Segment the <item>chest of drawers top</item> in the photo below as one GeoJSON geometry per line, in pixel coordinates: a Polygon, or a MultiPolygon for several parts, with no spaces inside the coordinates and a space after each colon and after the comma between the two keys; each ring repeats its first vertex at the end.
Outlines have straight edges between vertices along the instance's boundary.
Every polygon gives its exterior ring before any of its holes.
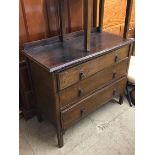
{"type": "Polygon", "coordinates": [[[81,33],[79,32],[80,33],[75,33],[71,34],[68,38],[66,38],[64,42],[60,42],[59,37],[55,37],[30,43],[27,43],[23,52],[26,56],[27,57],[38,64],[49,72],[54,72],[58,71],[58,72],[76,65],[87,61],[105,54],[111,51],[116,50],[126,45],[130,45],[133,41],[130,39],[125,39],[125,41],[122,37],[106,32],[101,32],[103,33],[95,32],[91,33],[91,40],[90,38],[91,44],[91,48],[90,52],[85,52],[84,48],[84,39],[82,31],[81,33]]]}

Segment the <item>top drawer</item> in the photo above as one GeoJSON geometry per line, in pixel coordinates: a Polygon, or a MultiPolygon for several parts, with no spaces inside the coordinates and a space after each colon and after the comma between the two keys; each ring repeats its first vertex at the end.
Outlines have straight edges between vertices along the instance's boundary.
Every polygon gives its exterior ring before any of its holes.
{"type": "Polygon", "coordinates": [[[102,56],[98,57],[94,59],[81,64],[74,67],[66,70],[59,73],[58,74],[58,82],[59,90],[61,90],[79,81],[84,79],[97,72],[101,70],[114,64],[115,63],[119,62],[124,59],[128,57],[129,55],[129,45],[128,45],[113,51],[109,53],[102,56]]]}

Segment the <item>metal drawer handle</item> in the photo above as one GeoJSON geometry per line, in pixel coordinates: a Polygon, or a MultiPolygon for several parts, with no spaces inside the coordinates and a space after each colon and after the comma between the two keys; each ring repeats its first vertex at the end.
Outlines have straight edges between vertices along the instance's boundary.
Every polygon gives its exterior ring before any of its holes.
{"type": "Polygon", "coordinates": [[[82,89],[79,89],[78,92],[79,97],[83,96],[84,93],[82,89]]]}
{"type": "Polygon", "coordinates": [[[111,78],[115,79],[116,77],[116,72],[113,72],[113,77],[111,78]]]}
{"type": "Polygon", "coordinates": [[[79,78],[80,76],[80,80],[82,80],[84,78],[84,74],[83,71],[80,71],[79,78]]]}
{"type": "Polygon", "coordinates": [[[116,54],[115,58],[115,62],[119,61],[118,60],[118,55],[116,54]]]}
{"type": "Polygon", "coordinates": [[[83,116],[85,112],[85,108],[81,108],[80,111],[80,116],[82,117],[83,116]]]}

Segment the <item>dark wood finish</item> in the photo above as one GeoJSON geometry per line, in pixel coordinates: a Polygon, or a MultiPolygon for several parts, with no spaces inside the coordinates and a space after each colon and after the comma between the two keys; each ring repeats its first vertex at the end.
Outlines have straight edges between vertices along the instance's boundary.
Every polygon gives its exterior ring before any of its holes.
{"type": "Polygon", "coordinates": [[[23,49],[23,44],[29,40],[28,31],[26,27],[26,23],[23,21],[25,20],[24,17],[22,3],[21,2],[23,1],[19,1],[19,19],[20,17],[19,24],[19,33],[20,31],[19,38],[19,48],[22,49],[23,49]]]}
{"type": "Polygon", "coordinates": [[[60,33],[60,28],[59,24],[60,26],[59,22],[60,24],[59,9],[59,4],[58,2],[60,1],[56,0],[45,0],[46,4],[46,8],[47,12],[46,11],[47,16],[48,26],[49,37],[59,35],[60,33]]]}
{"type": "Polygon", "coordinates": [[[22,110],[22,113],[24,117],[26,120],[32,117],[36,114],[35,103],[33,91],[31,85],[29,81],[30,81],[30,77],[29,73],[27,69],[27,65],[26,61],[22,61],[24,62],[20,62],[19,78],[20,88],[19,92],[20,94],[20,110],[22,110]]]}
{"type": "Polygon", "coordinates": [[[59,104],[59,100],[57,92],[57,83],[55,74],[47,72],[45,69],[37,65],[38,64],[30,60],[30,67],[32,78],[33,86],[35,94],[35,98],[37,102],[37,110],[39,115],[38,118],[41,115],[46,119],[50,121],[54,125],[57,130],[58,143],[59,147],[62,147],[63,145],[63,140],[62,135],[63,131],[61,128],[60,119],[59,104]]]}
{"type": "Polygon", "coordinates": [[[116,89],[117,94],[122,94],[124,90],[125,85],[127,80],[126,77],[125,77],[114,83],[104,88],[89,96],[83,100],[66,109],[61,112],[62,121],[63,129],[65,129],[67,128],[78,120],[82,118],[84,116],[88,114],[92,111],[93,111],[100,106],[104,104],[108,101],[113,97],[113,93],[116,89]]]}
{"type": "MultiPolygon", "coordinates": [[[[92,57],[92,55],[96,57],[103,55],[114,49],[116,49],[129,44],[133,42],[129,39],[123,40],[123,38],[106,32],[101,33],[95,32],[91,34],[91,51],[86,53],[84,49],[83,48],[83,41],[84,43],[83,35],[78,35],[69,37],[72,39],[68,39],[64,41],[63,45],[59,42],[54,41],[48,44],[47,43],[45,47],[43,46],[39,47],[39,43],[37,47],[32,47],[32,43],[31,46],[31,50],[25,50],[25,53],[27,57],[36,61],[42,66],[46,69],[51,72],[53,72],[59,69],[63,69],[64,68],[73,66],[73,64],[75,64],[86,61],[90,60],[92,57]]],[[[36,44],[36,43],[37,42],[33,43],[36,44]]]]}
{"type": "Polygon", "coordinates": [[[90,50],[90,40],[91,26],[91,20],[92,12],[91,14],[92,8],[92,2],[94,1],[90,0],[83,0],[84,4],[84,48],[86,52],[89,52],[90,50]]]}
{"type": "Polygon", "coordinates": [[[127,38],[128,34],[130,21],[132,8],[133,0],[127,0],[127,4],[126,11],[125,23],[123,37],[125,40],[127,38]]]}
{"type": "Polygon", "coordinates": [[[40,124],[43,120],[42,115],[41,113],[37,113],[37,118],[39,123],[40,121],[40,124]]]}
{"type": "Polygon", "coordinates": [[[120,105],[124,103],[123,102],[124,95],[121,95],[119,98],[119,103],[120,105]]]}
{"type": "Polygon", "coordinates": [[[121,77],[127,74],[128,63],[128,59],[126,60],[121,62],[115,65],[113,65],[101,71],[100,71],[93,75],[88,78],[85,79],[67,88],[62,90],[59,92],[61,107],[63,107],[80,99],[85,97],[94,91],[95,91],[101,87],[108,84],[121,77]],[[99,80],[96,80],[97,79],[99,80]]]}
{"type": "Polygon", "coordinates": [[[37,39],[40,39],[47,38],[48,29],[46,17],[45,12],[45,1],[39,0],[35,0],[31,1],[27,0],[21,0],[25,22],[27,33],[28,31],[28,35],[29,41],[33,41],[37,39]]]}
{"type": "Polygon", "coordinates": [[[39,114],[44,113],[44,117],[47,118],[52,118],[48,121],[54,122],[55,118],[56,109],[56,105],[52,104],[50,104],[54,102],[54,96],[53,96],[51,91],[53,91],[53,86],[52,81],[51,81],[53,77],[47,72],[42,68],[38,67],[34,62],[30,61],[30,65],[31,73],[33,81],[34,90],[37,103],[37,108],[39,112],[39,114]],[[51,76],[51,80],[50,78],[51,76]],[[49,85],[50,83],[50,87],[49,85]]]}
{"type": "Polygon", "coordinates": [[[63,134],[65,129],[66,129],[73,123],[87,114],[94,110],[99,106],[116,96],[120,96],[119,104],[120,102],[120,105],[123,101],[124,90],[126,82],[126,73],[128,68],[128,64],[131,53],[133,41],[129,39],[123,40],[123,38],[108,33],[102,32],[104,33],[93,32],[90,40],[92,41],[91,45],[92,47],[90,52],[87,54],[83,48],[82,40],[83,42],[83,33],[79,32],[64,38],[64,42],[63,43],[59,41],[58,37],[32,43],[27,44],[25,49],[23,52],[25,56],[29,59],[30,69],[32,77],[32,82],[35,94],[35,98],[37,102],[37,108],[39,113],[46,119],[53,123],[56,129],[57,133],[58,143],[59,147],[63,147],[63,134]],[[92,80],[97,82],[92,85],[92,80]],[[67,96],[69,98],[61,97],[63,96],[67,96]],[[74,95],[74,89],[76,93],[74,95]],[[122,75],[124,77],[121,79],[122,75]]]}
{"type": "MultiPolygon", "coordinates": [[[[63,1],[59,1],[60,18],[61,40],[57,37],[46,39],[39,41],[26,44],[23,53],[27,58],[28,65],[31,76],[34,95],[36,103],[38,120],[40,121],[42,117],[48,119],[56,128],[59,148],[63,146],[63,137],[64,131],[74,123],[115,97],[119,95],[119,103],[122,104],[123,102],[124,91],[127,79],[127,72],[133,45],[133,40],[120,37],[106,32],[100,33],[91,28],[92,21],[91,20],[92,0],[84,0],[84,33],[83,31],[67,35],[66,33],[64,38],[65,23],[70,22],[68,16],[67,22],[63,20],[65,9],[70,10],[65,6],[63,1]],[[76,96],[72,93],[76,91],[76,96]]],[[[37,9],[33,6],[40,4],[44,7],[38,8],[39,14],[43,14],[40,19],[36,19],[36,23],[42,21],[45,16],[44,31],[43,35],[45,39],[50,33],[50,28],[48,20],[49,17],[45,11],[48,6],[47,1],[36,1],[34,0],[31,11],[37,9]]],[[[28,31],[29,23],[33,25],[32,18],[27,15],[28,9],[24,7],[24,11],[25,13],[23,17],[29,19],[26,25],[28,31]]],[[[101,19],[103,19],[103,13],[102,9],[104,5],[102,0],[100,10],[100,29],[101,27],[101,19]]],[[[23,0],[23,5],[32,3],[30,1],[23,0]]],[[[68,31],[72,31],[69,27],[68,31]]],[[[70,2],[68,0],[67,6],[70,2]]],[[[29,41],[31,39],[29,35],[29,41]]]]}
{"type": "MultiPolygon", "coordinates": [[[[59,4],[59,0],[19,0],[19,15],[20,20],[19,25],[19,49],[22,50],[23,48],[23,44],[27,42],[43,39],[54,36],[60,36],[60,23],[59,4]]],[[[126,5],[126,1],[114,0],[106,0],[105,3],[104,30],[109,31],[116,34],[121,35],[123,34],[124,24],[124,20],[126,5]]],[[[74,31],[78,31],[83,29],[83,0],[65,0],[64,10],[66,33],[69,33],[74,31]]],[[[98,26],[99,6],[99,0],[93,0],[92,26],[96,27],[98,26]]],[[[24,105],[28,100],[29,104],[33,103],[32,96],[28,94],[26,98],[21,94],[22,101],[23,99],[22,105],[26,107],[28,105],[24,105]]],[[[132,29],[134,28],[134,1],[133,3],[132,12],[130,24],[130,32],[133,33],[132,29]]],[[[21,76],[23,83],[29,85],[30,83],[28,76],[21,76]]],[[[20,52],[20,63],[25,60],[25,56],[20,52]]],[[[27,92],[21,88],[23,88],[20,82],[20,92],[27,92]]],[[[25,111],[25,113],[30,116],[31,112],[25,111]]],[[[24,71],[29,72],[26,65],[24,71]]],[[[31,107],[28,111],[34,111],[31,107]]],[[[20,72],[22,69],[20,67],[20,72]]],[[[31,89],[28,91],[31,92],[31,89]]],[[[20,93],[23,94],[25,93],[20,93]]],[[[32,107],[34,106],[29,106],[32,107]]]]}
{"type": "Polygon", "coordinates": [[[83,4],[83,0],[67,0],[68,4],[67,7],[68,5],[68,24],[69,32],[68,30],[69,34],[71,32],[79,31],[83,29],[83,6],[84,8],[83,4]]]}

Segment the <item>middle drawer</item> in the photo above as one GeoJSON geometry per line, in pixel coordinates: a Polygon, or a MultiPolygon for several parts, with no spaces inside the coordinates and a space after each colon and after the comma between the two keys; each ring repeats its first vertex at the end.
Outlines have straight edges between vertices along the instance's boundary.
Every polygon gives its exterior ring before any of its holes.
{"type": "Polygon", "coordinates": [[[121,62],[117,64],[107,68],[91,76],[90,77],[83,80],[71,86],[60,91],[59,92],[60,103],[61,107],[63,107],[80,99],[86,96],[104,85],[105,85],[109,83],[113,80],[115,80],[121,77],[127,73],[128,63],[128,59],[126,60],[121,62]]]}

